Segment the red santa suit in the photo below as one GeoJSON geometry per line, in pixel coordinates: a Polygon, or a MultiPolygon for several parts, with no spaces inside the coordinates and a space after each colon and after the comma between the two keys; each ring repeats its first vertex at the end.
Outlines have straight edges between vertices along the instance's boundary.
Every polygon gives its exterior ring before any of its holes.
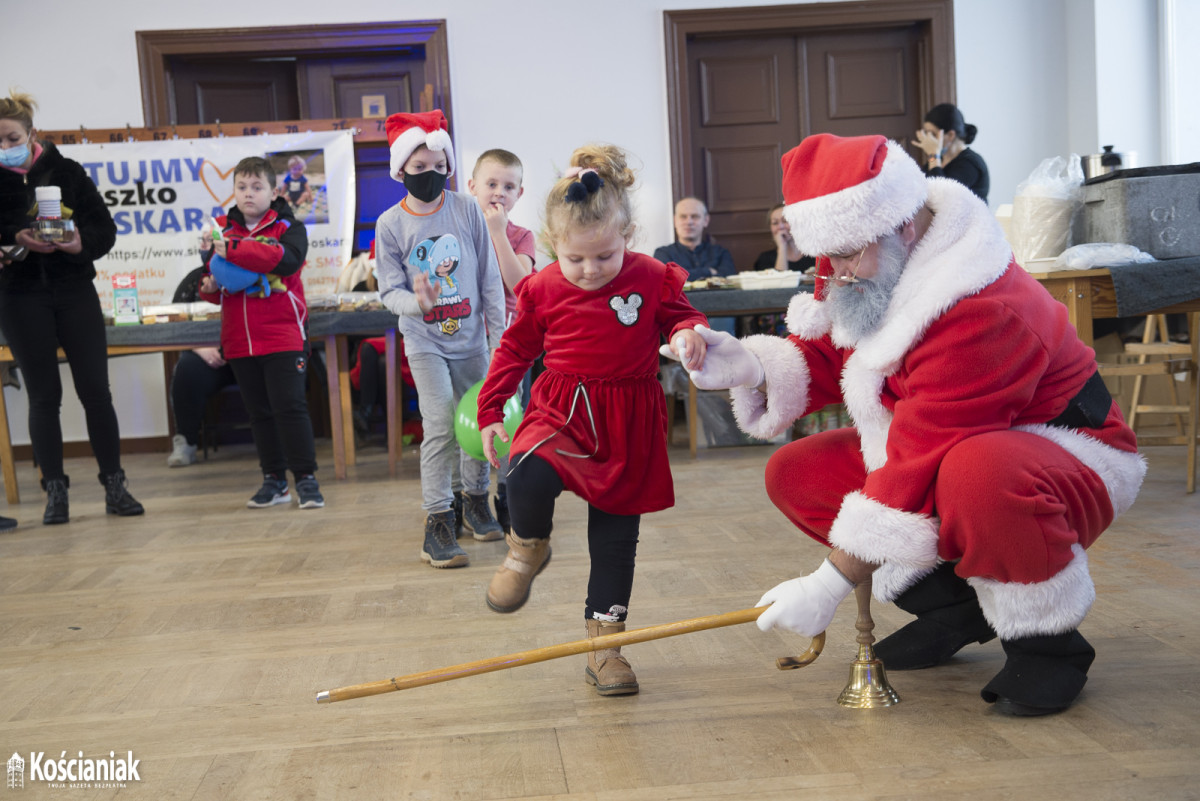
{"type": "Polygon", "coordinates": [[[602,511],[623,515],[635,515],[669,508],[675,501],[665,442],[666,414],[664,394],[657,378],[661,338],[706,322],[705,316],[692,307],[682,292],[687,273],[679,266],[627,251],[619,274],[601,290],[583,290],[565,279],[557,262],[523,279],[517,286],[517,315],[505,332],[479,396],[479,428],[503,421],[503,404],[516,392],[522,377],[542,352],[546,370],[533,385],[530,403],[510,448],[514,456],[532,451],[554,467],[568,489],[602,511]]]}
{"type": "Polygon", "coordinates": [[[1002,639],[1066,631],[1078,625],[1095,598],[1084,549],[1135,500],[1146,466],[1115,402],[1101,425],[1071,428],[1053,424],[1096,371],[1094,353],[1078,339],[1064,307],[1013,261],[1011,249],[987,208],[962,186],[947,179],[929,179],[926,204],[933,213],[931,225],[912,251],[880,327],[856,342],[832,323],[820,295],[797,295],[788,311],[789,338],[751,337],[743,342],[761,361],[768,379],[766,395],[751,388],[733,389],[734,414],[746,432],[765,439],[782,432],[797,418],[832,403],[845,403],[855,428],[802,439],[780,450],[768,468],[768,487],[774,501],[806,533],[881,567],[873,577],[876,596],[890,601],[944,560],[961,560],[955,571],[975,587],[984,614],[1002,639]]]}

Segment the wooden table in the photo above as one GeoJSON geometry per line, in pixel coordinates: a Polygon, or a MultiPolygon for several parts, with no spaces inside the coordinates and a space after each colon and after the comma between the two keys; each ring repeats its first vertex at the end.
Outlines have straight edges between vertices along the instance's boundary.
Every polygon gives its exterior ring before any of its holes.
{"type": "MultiPolygon", "coordinates": [[[[385,310],[350,312],[314,311],[310,314],[309,339],[324,342],[334,457],[334,476],[339,479],[347,478],[347,465],[356,461],[349,373],[348,338],[354,335],[386,335],[385,361],[386,367],[388,461],[390,474],[395,475],[402,448],[400,416],[402,386],[397,361],[396,315],[385,310]]],[[[109,356],[151,353],[166,353],[216,345],[219,340],[220,320],[105,327],[109,356]]],[[[20,502],[6,402],[0,390],[0,457],[7,501],[11,504],[20,502]]],[[[14,362],[11,350],[0,337],[0,362],[14,362]]]]}
{"type": "MultiPolygon", "coordinates": [[[[1094,347],[1093,320],[1115,318],[1120,316],[1111,272],[1107,267],[1089,270],[1042,273],[1031,273],[1053,296],[1067,307],[1070,320],[1075,327],[1081,340],[1094,347]]],[[[1200,311],[1200,290],[1195,299],[1158,308],[1141,310],[1135,316],[1151,314],[1167,314],[1200,311]]]]}
{"type": "MultiPolygon", "coordinates": [[[[1094,348],[1093,321],[1099,319],[1181,313],[1188,313],[1190,344],[1191,377],[1188,386],[1189,398],[1183,408],[1189,408],[1191,420],[1178,437],[1155,435],[1145,438],[1152,443],[1185,445],[1188,449],[1187,462],[1187,492],[1193,493],[1196,481],[1196,448],[1194,422],[1199,414],[1196,379],[1197,371],[1200,367],[1200,282],[1194,268],[1191,273],[1179,274],[1186,277],[1171,295],[1176,300],[1155,308],[1146,308],[1146,303],[1134,310],[1118,308],[1117,292],[1111,269],[1099,268],[1085,271],[1065,271],[1031,274],[1058,300],[1066,305],[1069,317],[1082,341],[1094,348]],[[1192,294],[1191,300],[1177,300],[1192,294]]],[[[1100,365],[1102,374],[1117,375],[1127,368],[1100,365]]],[[[1165,263],[1140,265],[1140,269],[1153,270],[1165,263]]],[[[1128,373],[1136,375],[1139,371],[1133,370],[1128,373]]]]}

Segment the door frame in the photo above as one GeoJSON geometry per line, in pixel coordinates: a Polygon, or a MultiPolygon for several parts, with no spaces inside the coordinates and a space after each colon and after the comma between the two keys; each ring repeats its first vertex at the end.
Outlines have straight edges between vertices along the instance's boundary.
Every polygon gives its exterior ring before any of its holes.
{"type": "Polygon", "coordinates": [[[687,197],[695,193],[690,124],[691,114],[691,86],[688,68],[688,38],[700,35],[769,35],[823,32],[899,24],[917,24],[920,28],[918,47],[918,94],[922,110],[942,102],[956,102],[953,14],[953,0],[860,0],[856,2],[820,2],[801,5],[673,11],[664,11],[668,117],[673,198],[687,197]]]}
{"type": "Polygon", "coordinates": [[[240,57],[305,55],[330,57],[386,53],[392,50],[423,46],[425,54],[425,77],[433,92],[433,107],[442,109],[448,120],[452,122],[448,49],[445,19],[429,20],[248,28],[135,31],[136,36],[145,127],[171,126],[171,88],[169,58],[180,55],[236,55],[240,57]]]}

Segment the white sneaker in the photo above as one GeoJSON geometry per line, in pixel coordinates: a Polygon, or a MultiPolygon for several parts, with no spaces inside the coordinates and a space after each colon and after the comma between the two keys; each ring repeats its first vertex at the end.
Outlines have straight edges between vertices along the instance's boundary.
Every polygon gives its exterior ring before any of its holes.
{"type": "Polygon", "coordinates": [[[186,439],[183,435],[177,434],[173,436],[173,450],[166,460],[169,467],[178,467],[187,466],[193,464],[197,461],[197,446],[188,444],[186,439]]]}

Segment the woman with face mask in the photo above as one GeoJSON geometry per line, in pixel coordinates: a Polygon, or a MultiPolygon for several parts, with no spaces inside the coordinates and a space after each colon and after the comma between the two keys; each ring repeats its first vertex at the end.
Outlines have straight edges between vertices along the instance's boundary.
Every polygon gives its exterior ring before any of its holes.
{"type": "Polygon", "coordinates": [[[963,115],[954,104],[944,103],[935,106],[926,114],[922,128],[916,131],[913,145],[923,152],[917,163],[924,165],[926,176],[951,178],[966,186],[986,203],[990,181],[987,165],[978,153],[968,147],[975,139],[977,132],[976,126],[965,123],[963,115]]]}
{"type": "Polygon", "coordinates": [[[28,95],[15,92],[0,101],[0,246],[19,246],[27,252],[23,259],[6,263],[0,271],[0,328],[20,367],[29,396],[29,432],[47,498],[44,524],[66,523],[69,519],[68,493],[69,479],[64,470],[60,408],[63,390],[56,351],[61,348],[66,355],[77,395],[84,409],[90,444],[97,460],[107,513],[125,516],[144,514],[143,506],[130,495],[120,460],[120,436],[109,384],[104,318],[93,282],[96,276],[94,261],[106,255],[115,243],[116,227],[102,197],[82,166],[62,155],[53,144],[38,141],[33,123],[34,100],[28,95]],[[57,216],[71,224],[50,234],[33,228],[37,217],[57,216]],[[50,187],[57,187],[61,196],[58,210],[46,195],[50,187]]]}

